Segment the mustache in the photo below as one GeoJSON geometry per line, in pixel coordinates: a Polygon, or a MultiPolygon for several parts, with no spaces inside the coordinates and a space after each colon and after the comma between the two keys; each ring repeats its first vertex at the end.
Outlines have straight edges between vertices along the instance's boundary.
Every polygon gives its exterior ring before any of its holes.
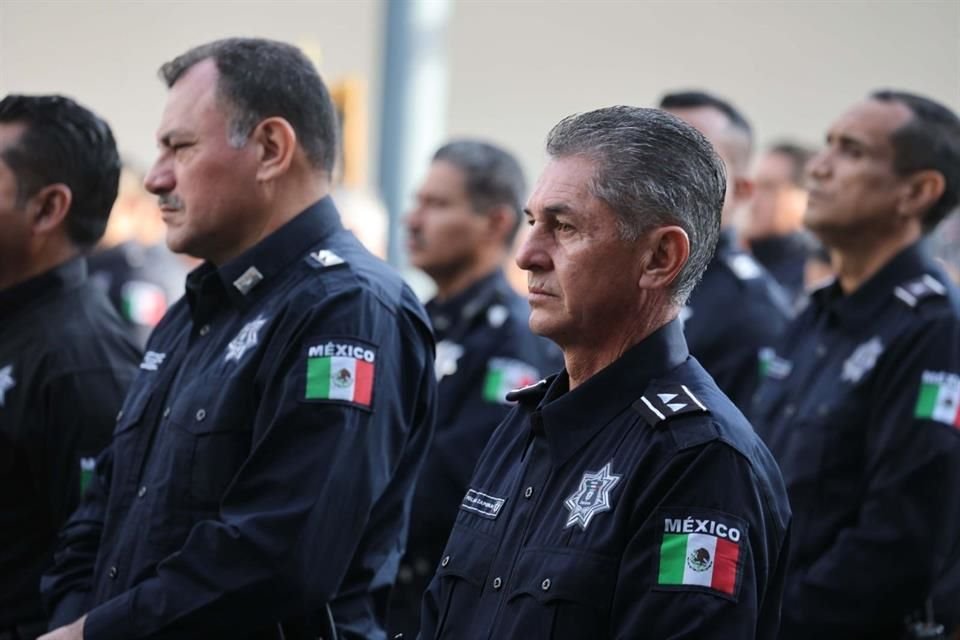
{"type": "Polygon", "coordinates": [[[183,209],[183,202],[179,197],[171,193],[158,196],[158,205],[160,208],[179,209],[183,209]]]}

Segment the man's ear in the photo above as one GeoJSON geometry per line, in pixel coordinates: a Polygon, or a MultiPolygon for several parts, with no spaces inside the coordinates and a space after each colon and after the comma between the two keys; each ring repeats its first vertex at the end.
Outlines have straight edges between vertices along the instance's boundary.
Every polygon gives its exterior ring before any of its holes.
{"type": "Polygon", "coordinates": [[[72,192],[67,185],[60,183],[44,186],[35,194],[29,198],[26,208],[29,216],[31,228],[34,234],[43,235],[56,230],[64,223],[72,202],[72,192]]]}
{"type": "Polygon", "coordinates": [[[502,245],[507,246],[511,234],[517,222],[517,217],[515,211],[510,207],[506,205],[497,205],[484,214],[488,221],[487,231],[489,235],[502,245]]]}
{"type": "Polygon", "coordinates": [[[945,179],[942,173],[931,169],[918,171],[912,174],[906,179],[899,196],[897,204],[897,211],[900,215],[920,218],[940,199],[945,189],[945,179]]]}
{"type": "Polygon", "coordinates": [[[737,206],[741,206],[752,199],[755,189],[755,184],[753,180],[746,176],[739,176],[734,178],[732,182],[733,188],[733,203],[737,206]]]}
{"type": "Polygon", "coordinates": [[[275,179],[286,172],[292,163],[297,150],[297,138],[296,133],[288,121],[279,117],[271,117],[260,122],[251,133],[248,144],[256,144],[258,166],[257,173],[257,181],[267,182],[275,179]]]}
{"type": "Polygon", "coordinates": [[[638,284],[640,289],[655,290],[669,290],[680,272],[686,264],[690,254],[690,243],[688,235],[680,226],[670,225],[656,228],[644,234],[646,238],[645,263],[642,267],[638,284]]]}

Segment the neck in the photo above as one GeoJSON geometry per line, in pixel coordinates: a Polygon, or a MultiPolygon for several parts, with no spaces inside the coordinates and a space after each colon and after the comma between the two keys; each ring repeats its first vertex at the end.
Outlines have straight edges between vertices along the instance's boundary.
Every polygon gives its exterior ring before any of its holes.
{"type": "Polygon", "coordinates": [[[489,254],[480,256],[479,258],[457,270],[446,273],[430,273],[437,287],[436,300],[442,302],[464,291],[478,281],[487,276],[501,266],[504,258],[503,251],[497,255],[489,254]]]}
{"type": "Polygon", "coordinates": [[[66,242],[55,246],[49,246],[34,252],[33,259],[29,259],[27,264],[21,268],[15,270],[7,275],[0,275],[0,290],[7,289],[47,272],[55,268],[80,254],[79,249],[66,242]]]}
{"type": "Polygon", "coordinates": [[[831,261],[842,291],[848,295],[854,292],[859,288],[900,252],[920,240],[921,234],[918,226],[913,232],[875,242],[842,247],[831,248],[831,261]]]}
{"type": "MultiPolygon", "coordinates": [[[[638,319],[634,325],[622,327],[620,331],[607,332],[597,337],[601,342],[560,345],[563,351],[565,366],[569,379],[569,387],[571,391],[620,358],[627,351],[676,317],[679,309],[673,304],[659,307],[662,312],[644,318],[644,313],[639,309],[634,310],[632,317],[638,319]]],[[[658,307],[653,304],[645,309],[658,307]]]]}

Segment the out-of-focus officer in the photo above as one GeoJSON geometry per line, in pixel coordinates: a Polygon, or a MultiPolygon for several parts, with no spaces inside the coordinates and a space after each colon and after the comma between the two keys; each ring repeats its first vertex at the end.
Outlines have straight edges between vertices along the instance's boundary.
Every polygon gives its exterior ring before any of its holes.
{"type": "Polygon", "coordinates": [[[556,347],[529,331],[529,306],[508,284],[502,267],[522,219],[525,179],[517,160],[505,150],[481,141],[459,139],[438,149],[407,218],[410,263],[427,273],[437,285],[437,295],[426,305],[438,340],[436,370],[439,381],[439,400],[436,432],[415,495],[408,546],[391,607],[390,633],[403,632],[407,638],[415,638],[421,599],[447,539],[476,460],[496,426],[503,420],[513,403],[506,400],[507,391],[532,384],[563,363],[548,360],[556,347]]]}
{"type": "Polygon", "coordinates": [[[751,127],[743,115],[728,102],[702,92],[692,91],[665,95],[661,100],[660,107],[691,124],[703,133],[723,160],[727,171],[727,188],[721,222],[722,230],[716,253],[681,314],[685,333],[691,352],[704,366],[727,396],[741,409],[748,407],[759,378],[759,353],[774,344],[785,328],[793,308],[790,297],[755,259],[738,247],[735,235],[735,217],[752,195],[753,183],[748,174],[753,143],[751,127]]]}
{"type": "Polygon", "coordinates": [[[940,586],[960,580],[960,314],[960,297],[943,272],[924,252],[921,241],[957,203],[960,190],[960,120],[946,108],[924,97],[882,90],[848,110],[829,129],[825,148],[809,164],[810,194],[804,222],[830,250],[836,281],[814,292],[809,305],[790,327],[781,346],[767,353],[764,363],[765,376],[751,410],[755,425],[781,464],[795,516],[782,639],[901,638],[904,617],[933,598],[935,615],[954,622],[960,612],[960,590],[940,601],[940,586]]]}
{"type": "Polygon", "coordinates": [[[711,257],[718,237],[725,182],[723,165],[701,133],[661,110],[613,107],[568,117],[552,129],[546,142],[550,159],[525,209],[532,230],[516,258],[529,273],[530,328],[556,342],[564,352],[565,371],[509,395],[519,403],[488,442],[460,505],[455,524],[423,604],[422,638],[520,638],[585,639],[608,638],[771,638],[776,634],[785,569],[789,514],[784,487],[773,459],[742,415],[689,353],[677,315],[711,257]]]}
{"type": "Polygon", "coordinates": [[[744,211],[741,236],[752,254],[787,292],[795,306],[802,306],[806,300],[804,281],[806,261],[818,248],[818,243],[803,227],[803,214],[806,207],[805,166],[813,154],[812,150],[795,143],[781,142],[773,145],[760,156],[753,171],[754,193],[749,205],[744,211]]]}
{"type": "Polygon", "coordinates": [[[140,357],[106,298],[87,281],[86,254],[103,232],[116,194],[120,165],[110,126],[90,111],[65,97],[8,95],[0,103],[0,486],[0,640],[32,640],[47,629],[39,588],[40,576],[51,564],[57,533],[77,504],[83,489],[93,472],[95,456],[109,443],[114,421],[140,357]]]}
{"type": "Polygon", "coordinates": [[[343,228],[327,192],[336,150],[336,120],[328,91],[310,61],[293,46],[261,39],[226,39],[193,48],[160,68],[170,90],[157,135],[161,153],[146,179],[146,187],[160,198],[170,248],[206,260],[188,276],[186,296],[173,306],[154,331],[86,500],[65,527],[55,567],[44,579],[43,591],[60,627],[44,638],[124,639],[149,638],[317,638],[328,623],[328,603],[341,638],[382,638],[388,596],[403,547],[415,477],[431,434],[435,396],[434,355],[429,320],[408,286],[343,228]]]}

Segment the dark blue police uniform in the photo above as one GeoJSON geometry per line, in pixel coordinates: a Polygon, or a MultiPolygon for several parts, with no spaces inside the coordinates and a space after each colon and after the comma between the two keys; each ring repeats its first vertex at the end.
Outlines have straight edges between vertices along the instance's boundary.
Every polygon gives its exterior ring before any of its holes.
{"type": "Polygon", "coordinates": [[[724,393],[742,410],[748,408],[758,381],[758,355],[761,350],[773,346],[784,331],[791,314],[792,305],[788,295],[750,255],[736,248],[732,232],[723,231],[715,255],[681,313],[690,351],[710,374],[724,393]]]}
{"type": "Polygon", "coordinates": [[[87,640],[150,638],[316,638],[324,620],[324,605],[331,600],[341,638],[381,638],[387,595],[394,580],[404,540],[414,480],[432,431],[435,396],[432,336],[424,310],[400,278],[343,229],[331,200],[325,198],[219,270],[207,262],[189,275],[186,296],[172,308],[151,337],[137,377],[117,419],[113,441],[98,468],[95,500],[86,501],[65,527],[56,565],[42,586],[60,624],[89,610],[84,633],[87,640]]]}
{"type": "Polygon", "coordinates": [[[501,270],[497,269],[458,294],[442,302],[431,300],[426,306],[438,340],[436,364],[439,393],[437,424],[432,445],[417,484],[408,545],[391,603],[390,624],[391,634],[401,632],[411,639],[417,630],[421,599],[448,537],[475,463],[490,436],[514,404],[505,398],[509,390],[533,384],[548,373],[562,368],[562,355],[556,346],[531,332],[528,325],[529,305],[510,286],[501,270]]]}
{"type": "Polygon", "coordinates": [[[435,576],[423,601],[421,637],[464,640],[498,638],[577,639],[620,638],[773,638],[777,630],[789,516],[784,486],[773,459],[742,416],[689,354],[679,322],[673,320],[571,392],[566,371],[511,395],[519,404],[491,438],[478,463],[435,576]]]}
{"type": "MultiPolygon", "coordinates": [[[[916,245],[903,251],[851,295],[844,295],[836,282],[813,293],[810,304],[789,328],[782,345],[764,357],[765,376],[752,407],[753,422],[781,465],[794,511],[791,570],[784,600],[783,638],[901,638],[904,617],[934,594],[937,582],[960,571],[957,556],[960,527],[960,413],[960,307],[955,289],[916,245]]],[[[960,597],[936,614],[955,617],[960,597]]]]}
{"type": "Polygon", "coordinates": [[[40,575],[51,564],[57,533],[79,502],[83,486],[91,476],[95,458],[109,443],[114,419],[135,372],[139,354],[105,297],[88,281],[86,261],[82,256],[0,292],[0,487],[0,601],[0,637],[32,639],[47,627],[39,590],[40,575]]]}
{"type": "Polygon", "coordinates": [[[794,306],[805,301],[805,270],[807,260],[817,246],[816,240],[806,230],[779,236],[772,236],[751,241],[750,250],[753,256],[769,273],[786,292],[794,306]]]}

